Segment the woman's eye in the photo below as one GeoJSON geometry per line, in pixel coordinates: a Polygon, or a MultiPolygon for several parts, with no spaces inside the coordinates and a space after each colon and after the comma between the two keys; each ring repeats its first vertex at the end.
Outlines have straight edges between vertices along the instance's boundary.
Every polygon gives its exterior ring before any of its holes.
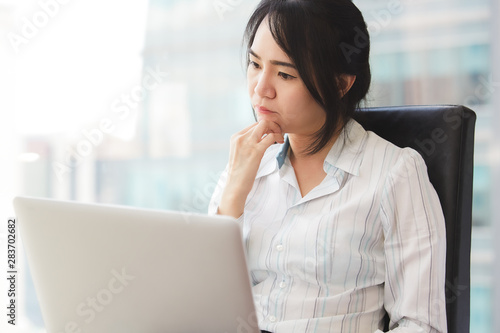
{"type": "Polygon", "coordinates": [[[295,78],[294,76],[281,72],[279,72],[278,75],[282,77],[285,80],[289,80],[295,78]]]}
{"type": "Polygon", "coordinates": [[[256,69],[259,68],[259,64],[257,64],[257,63],[253,61],[249,61],[249,65],[256,69]]]}

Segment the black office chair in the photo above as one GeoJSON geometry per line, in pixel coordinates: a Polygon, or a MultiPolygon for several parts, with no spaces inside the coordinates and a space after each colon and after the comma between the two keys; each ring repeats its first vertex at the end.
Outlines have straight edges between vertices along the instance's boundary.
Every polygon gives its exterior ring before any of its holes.
{"type": "Polygon", "coordinates": [[[411,147],[418,151],[425,160],[431,182],[438,193],[445,217],[447,245],[446,264],[446,303],[448,333],[469,333],[470,311],[470,258],[471,232],[474,132],[476,116],[473,111],[463,106],[444,105],[442,106],[414,106],[367,108],[358,111],[354,118],[366,128],[400,147],[411,147]]]}

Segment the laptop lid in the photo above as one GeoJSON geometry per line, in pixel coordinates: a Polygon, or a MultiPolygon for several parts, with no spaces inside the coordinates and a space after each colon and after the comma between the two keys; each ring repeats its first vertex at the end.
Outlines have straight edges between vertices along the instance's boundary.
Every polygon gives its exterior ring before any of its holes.
{"type": "Polygon", "coordinates": [[[47,332],[52,333],[80,332],[187,333],[259,332],[251,292],[240,227],[234,219],[227,217],[106,205],[23,197],[16,197],[14,207],[47,332]]]}

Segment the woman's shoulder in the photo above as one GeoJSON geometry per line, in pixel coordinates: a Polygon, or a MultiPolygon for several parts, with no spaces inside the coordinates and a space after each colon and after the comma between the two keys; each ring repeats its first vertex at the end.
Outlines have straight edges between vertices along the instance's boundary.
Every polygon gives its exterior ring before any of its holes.
{"type": "Polygon", "coordinates": [[[400,147],[389,141],[381,137],[377,134],[371,131],[366,131],[365,157],[367,164],[375,165],[379,165],[384,168],[387,172],[397,172],[402,169],[407,171],[410,169],[426,169],[425,161],[418,151],[410,147],[400,147]]]}

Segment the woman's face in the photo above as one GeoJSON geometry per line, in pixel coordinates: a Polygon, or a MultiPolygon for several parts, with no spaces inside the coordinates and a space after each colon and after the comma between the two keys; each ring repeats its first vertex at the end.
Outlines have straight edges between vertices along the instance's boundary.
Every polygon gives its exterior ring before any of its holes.
{"type": "Polygon", "coordinates": [[[296,68],[285,52],[276,43],[270,32],[267,17],[259,26],[249,53],[249,63],[247,71],[247,80],[249,95],[258,120],[266,119],[278,123],[283,133],[307,137],[316,133],[325,122],[326,116],[324,111],[311,95],[300,77],[296,68]]]}

